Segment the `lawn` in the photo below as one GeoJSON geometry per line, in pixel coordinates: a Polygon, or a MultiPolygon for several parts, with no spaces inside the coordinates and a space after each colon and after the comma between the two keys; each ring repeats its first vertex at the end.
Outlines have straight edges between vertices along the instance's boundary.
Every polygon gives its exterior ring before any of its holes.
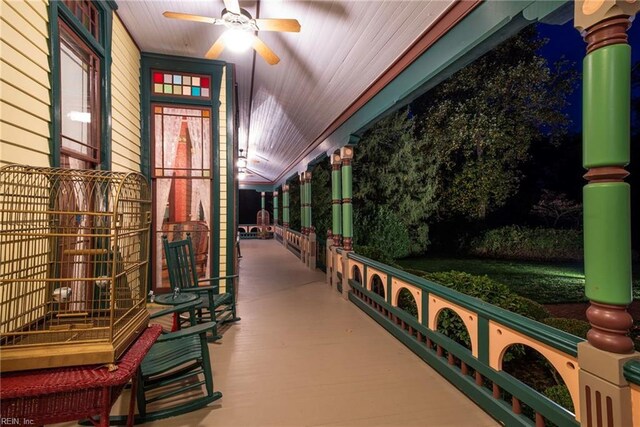
{"type": "MultiPolygon", "coordinates": [[[[419,257],[399,260],[397,262],[401,267],[429,272],[449,271],[454,270],[476,275],[486,275],[490,278],[509,286],[515,293],[532,299],[540,303],[581,302],[586,300],[584,293],[584,271],[582,263],[551,263],[487,259],[439,258],[419,257]]],[[[636,265],[634,269],[634,298],[640,298],[640,281],[638,275],[640,266],[636,265]]]]}

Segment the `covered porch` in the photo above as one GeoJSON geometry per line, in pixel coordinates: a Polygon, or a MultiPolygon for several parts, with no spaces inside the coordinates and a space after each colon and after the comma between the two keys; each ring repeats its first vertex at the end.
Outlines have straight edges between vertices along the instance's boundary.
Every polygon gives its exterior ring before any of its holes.
{"type": "MultiPolygon", "coordinates": [[[[242,321],[223,329],[223,339],[209,345],[213,368],[215,389],[223,392],[223,398],[210,406],[185,415],[149,423],[146,425],[185,426],[343,426],[398,425],[469,426],[478,427],[500,425],[496,421],[359,309],[326,284],[325,277],[319,270],[310,271],[297,257],[274,240],[242,240],[238,308],[242,321]]],[[[126,413],[129,394],[126,390],[114,407],[113,414],[126,413]]]]}

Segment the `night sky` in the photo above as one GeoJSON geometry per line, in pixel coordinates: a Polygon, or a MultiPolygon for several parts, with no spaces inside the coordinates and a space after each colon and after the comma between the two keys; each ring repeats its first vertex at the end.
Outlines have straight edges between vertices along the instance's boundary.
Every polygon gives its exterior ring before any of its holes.
{"type": "MultiPolygon", "coordinates": [[[[550,65],[563,58],[573,62],[580,75],[582,74],[582,61],[585,55],[586,49],[586,44],[583,40],[580,34],[573,26],[573,20],[561,26],[556,25],[538,24],[537,27],[540,35],[550,40],[541,50],[540,53],[549,60],[550,65]]],[[[566,111],[573,122],[570,130],[576,132],[581,132],[582,120],[581,110],[582,108],[582,92],[581,79],[578,86],[569,98],[570,106],[566,111]]],[[[632,59],[631,63],[634,64],[640,59],[640,20],[637,20],[628,31],[629,43],[632,47],[632,59]]],[[[637,122],[632,126],[638,126],[637,122]]]]}

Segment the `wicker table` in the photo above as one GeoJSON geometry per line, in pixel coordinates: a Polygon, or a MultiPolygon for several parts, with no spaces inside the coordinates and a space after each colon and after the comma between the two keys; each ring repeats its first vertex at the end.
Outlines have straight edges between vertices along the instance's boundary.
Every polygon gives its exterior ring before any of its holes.
{"type": "Polygon", "coordinates": [[[104,366],[90,365],[5,373],[0,377],[1,385],[0,390],[1,412],[3,419],[10,419],[19,425],[40,425],[70,421],[100,416],[99,426],[108,426],[111,408],[127,383],[133,378],[132,390],[129,411],[128,424],[132,426],[135,394],[135,374],[143,359],[162,331],[159,325],[148,326],[143,333],[116,363],[118,369],[111,372],[104,366]]]}

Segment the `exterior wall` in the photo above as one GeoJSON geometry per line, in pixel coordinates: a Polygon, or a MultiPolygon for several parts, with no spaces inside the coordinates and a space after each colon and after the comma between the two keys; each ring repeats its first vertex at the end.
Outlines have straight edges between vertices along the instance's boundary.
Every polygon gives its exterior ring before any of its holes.
{"type": "Polygon", "coordinates": [[[22,1],[4,1],[0,1],[0,68],[2,72],[0,76],[0,110],[2,114],[0,118],[0,166],[13,163],[27,163],[37,166],[49,166],[49,145],[51,116],[48,13],[46,0],[22,1]]]}
{"type": "Polygon", "coordinates": [[[112,65],[111,69],[112,93],[112,170],[124,172],[132,171],[140,172],[141,153],[140,146],[141,142],[140,125],[140,52],[124,26],[118,16],[114,13],[112,40],[112,65]]]}

